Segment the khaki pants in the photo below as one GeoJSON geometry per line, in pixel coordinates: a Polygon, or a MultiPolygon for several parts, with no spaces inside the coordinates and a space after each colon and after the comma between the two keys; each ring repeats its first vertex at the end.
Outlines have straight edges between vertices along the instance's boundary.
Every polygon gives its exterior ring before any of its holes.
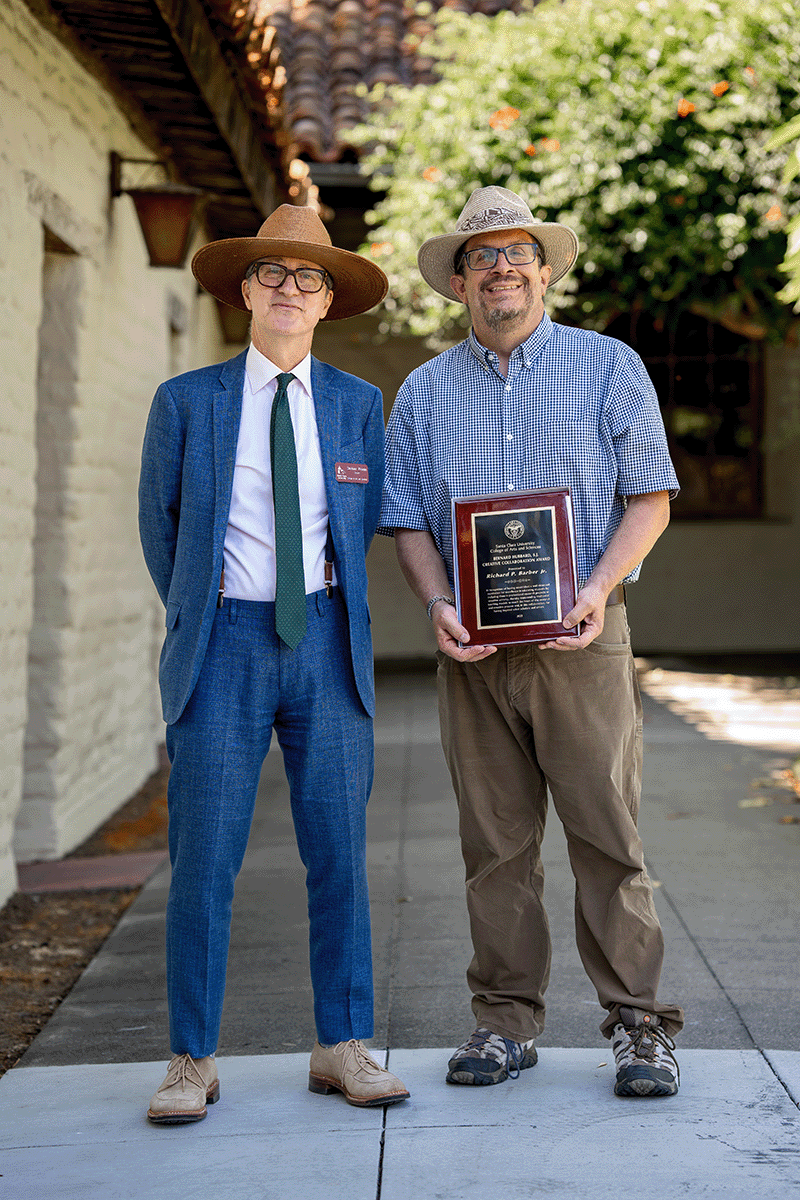
{"type": "Polygon", "coordinates": [[[477,663],[463,664],[440,654],[438,678],[442,741],[459,806],[460,828],[474,956],[467,973],[477,1023],[519,1042],[542,1032],[551,959],[549,928],[543,904],[544,877],[540,848],[545,825],[548,787],[565,832],[575,883],[576,942],[585,969],[608,1015],[600,1029],[610,1038],[621,1004],[659,1014],[670,1035],[683,1027],[682,1009],[656,1001],[663,954],[663,939],[637,829],[642,757],[642,712],[624,604],[607,608],[604,633],[583,651],[544,651],[532,645],[505,648],[477,663]]]}

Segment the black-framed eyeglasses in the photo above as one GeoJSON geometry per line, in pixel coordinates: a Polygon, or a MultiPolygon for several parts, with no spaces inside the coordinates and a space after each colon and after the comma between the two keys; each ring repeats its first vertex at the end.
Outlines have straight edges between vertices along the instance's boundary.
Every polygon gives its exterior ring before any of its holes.
{"type": "Polygon", "coordinates": [[[302,267],[295,269],[289,269],[281,264],[261,261],[251,265],[247,273],[248,279],[254,274],[262,286],[273,288],[279,288],[288,276],[292,276],[298,289],[305,293],[318,293],[326,284],[332,288],[332,281],[327,271],[321,268],[309,267],[302,267]]]}
{"type": "Polygon", "coordinates": [[[490,270],[497,262],[501,253],[510,265],[528,265],[543,259],[541,248],[537,242],[522,242],[499,248],[491,247],[479,247],[464,253],[457,267],[463,262],[473,271],[490,270]]]}

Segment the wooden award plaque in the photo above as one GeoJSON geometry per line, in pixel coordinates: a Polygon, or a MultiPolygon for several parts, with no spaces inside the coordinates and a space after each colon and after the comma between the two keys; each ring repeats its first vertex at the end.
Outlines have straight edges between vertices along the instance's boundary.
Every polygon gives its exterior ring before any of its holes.
{"type": "Polygon", "coordinates": [[[464,497],[452,500],[452,514],[457,611],[462,624],[470,631],[470,645],[501,645],[547,641],[562,637],[579,637],[581,628],[565,629],[562,622],[575,603],[577,588],[574,517],[569,488],[464,497]]]}

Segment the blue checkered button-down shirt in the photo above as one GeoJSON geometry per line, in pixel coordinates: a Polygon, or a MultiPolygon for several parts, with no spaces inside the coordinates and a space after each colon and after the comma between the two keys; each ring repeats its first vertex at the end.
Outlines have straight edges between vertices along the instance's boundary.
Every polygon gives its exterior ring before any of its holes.
{"type": "MultiPolygon", "coordinates": [[[[639,356],[623,343],[606,336],[554,324],[546,313],[530,338],[512,352],[507,379],[500,372],[497,356],[480,345],[473,335],[415,370],[401,387],[388,424],[386,482],[378,532],[390,535],[395,527],[431,531],[453,584],[451,499],[465,496],[569,486],[574,504],[579,582],[585,583],[623,517],[625,496],[668,490],[674,497],[679,486],[667,449],[663,423],[653,387],[639,356]]],[[[625,579],[629,582],[637,579],[641,563],[625,579]]]]}

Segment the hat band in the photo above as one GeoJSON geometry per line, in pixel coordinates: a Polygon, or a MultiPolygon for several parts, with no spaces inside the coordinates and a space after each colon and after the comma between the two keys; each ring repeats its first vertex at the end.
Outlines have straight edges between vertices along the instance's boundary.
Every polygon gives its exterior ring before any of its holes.
{"type": "Polygon", "coordinates": [[[457,232],[467,232],[473,230],[481,230],[491,226],[504,225],[512,227],[520,227],[521,223],[525,225],[533,223],[532,215],[521,212],[517,212],[502,208],[489,208],[468,218],[458,227],[457,232]]]}

